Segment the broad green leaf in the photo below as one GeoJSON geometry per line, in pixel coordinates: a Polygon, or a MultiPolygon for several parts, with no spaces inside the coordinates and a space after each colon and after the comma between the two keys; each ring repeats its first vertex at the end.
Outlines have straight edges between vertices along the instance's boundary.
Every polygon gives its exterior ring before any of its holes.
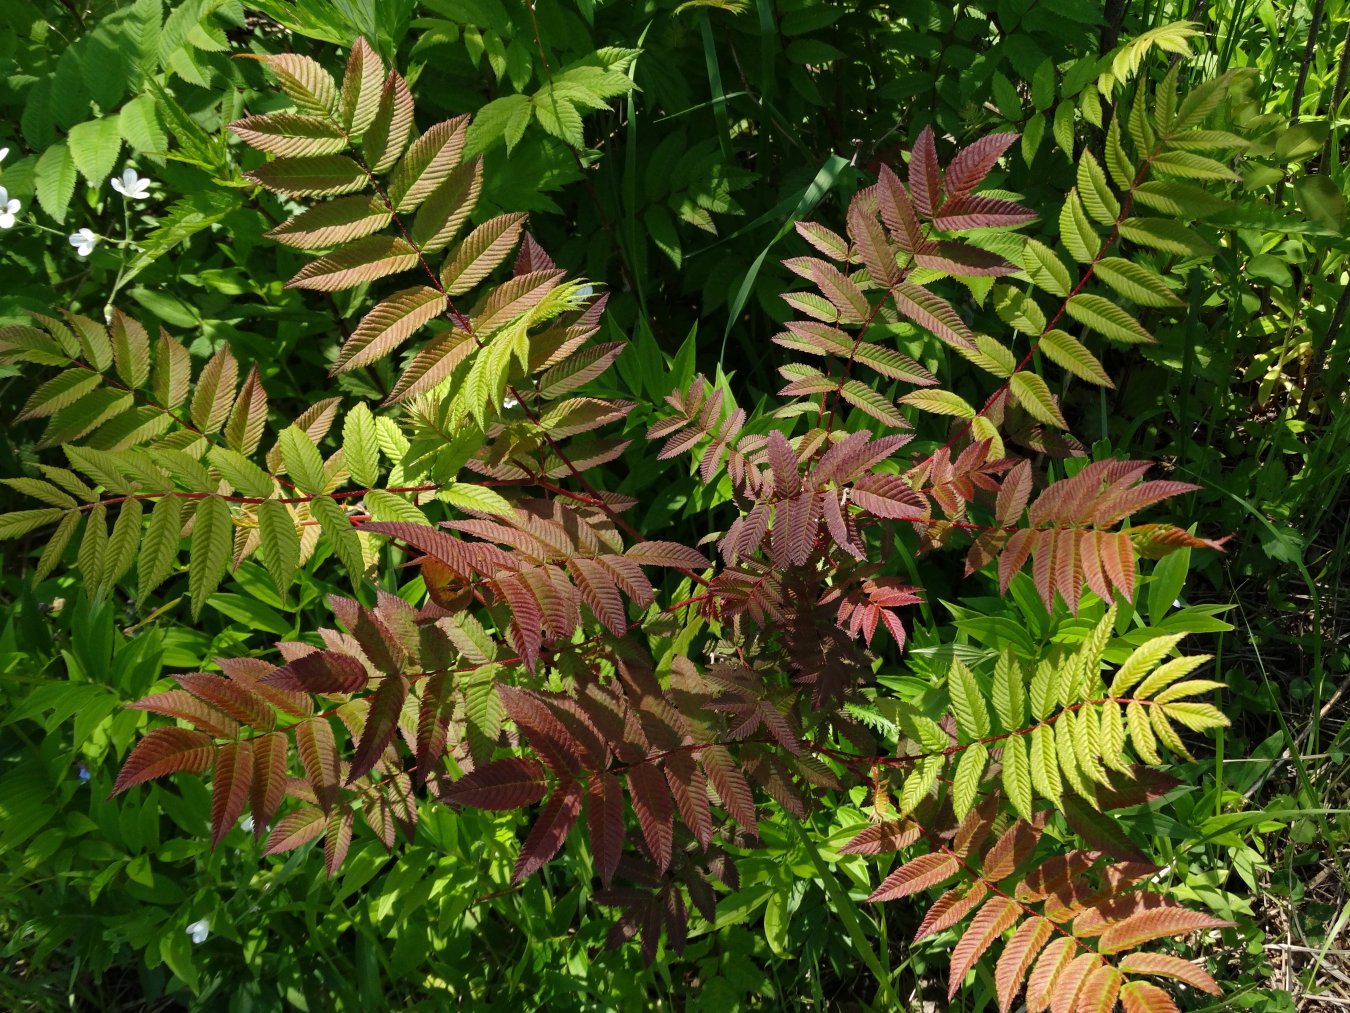
{"type": "Polygon", "coordinates": [[[58,508],[43,508],[18,511],[0,514],[0,540],[19,538],[45,525],[51,524],[61,519],[65,511],[58,508]]]}
{"type": "Polygon", "coordinates": [[[1180,222],[1155,218],[1127,218],[1119,224],[1119,232],[1122,237],[1139,245],[1171,254],[1210,257],[1216,252],[1216,248],[1192,229],[1180,222]]]}
{"type": "Polygon", "coordinates": [[[1081,293],[1068,300],[1066,310],[1071,317],[1101,334],[1108,339],[1124,343],[1155,343],[1154,337],[1125,310],[1101,296],[1081,293]]]}
{"type": "Polygon", "coordinates": [[[233,450],[217,446],[211,448],[208,454],[209,461],[229,484],[245,496],[266,498],[274,493],[275,485],[273,478],[245,456],[233,450]]]}
{"type": "Polygon", "coordinates": [[[1063,429],[1069,428],[1055,400],[1044,380],[1037,374],[1022,370],[1011,377],[1009,383],[1011,391],[1025,410],[1039,421],[1063,429]]]}
{"type": "Polygon", "coordinates": [[[344,460],[353,481],[358,485],[368,489],[376,485],[379,479],[379,445],[375,420],[365,402],[358,402],[348,414],[344,422],[343,435],[344,460]]]}
{"type": "Polygon", "coordinates": [[[142,532],[142,505],[140,500],[134,498],[123,501],[109,537],[106,556],[100,583],[105,590],[109,590],[124,576],[128,573],[137,559],[142,532]]]}
{"type": "Polygon", "coordinates": [[[77,554],[76,564],[83,582],[89,589],[97,589],[101,583],[107,551],[108,535],[106,518],[107,514],[106,506],[100,502],[91,510],[77,554]]]}
{"type": "Polygon", "coordinates": [[[47,147],[38,160],[34,172],[35,192],[40,206],[58,223],[63,223],[74,191],[77,172],[75,163],[65,142],[58,142],[47,147]]]}
{"type": "Polygon", "coordinates": [[[1052,294],[1061,297],[1067,297],[1072,288],[1073,278],[1069,270],[1052,250],[1036,239],[1027,238],[1022,259],[1022,265],[1032,283],[1052,294]]]}
{"type": "Polygon", "coordinates": [[[1023,819],[1031,819],[1033,798],[1030,765],[1025,736],[1015,735],[1005,739],[1001,753],[1002,765],[1002,781],[1005,793],[1013,807],[1023,819]]]}
{"type": "Polygon", "coordinates": [[[300,539],[290,512],[286,505],[272,499],[258,505],[259,555],[283,602],[287,599],[289,590],[298,569],[301,552],[300,539]]]}
{"type": "Polygon", "coordinates": [[[156,501],[142,545],[138,561],[137,599],[141,601],[148,601],[151,594],[168,576],[178,555],[182,524],[182,499],[169,494],[156,501]]]}
{"type": "Polygon", "coordinates": [[[1087,212],[1098,223],[1107,226],[1113,226],[1120,213],[1120,205],[1107,181],[1105,173],[1090,151],[1085,149],[1080,156],[1077,174],[1077,190],[1087,212]]]}
{"type": "Polygon", "coordinates": [[[1027,694],[1022,670],[1011,650],[1006,648],[1000,652],[996,664],[991,699],[1004,731],[1011,732],[1023,729],[1027,713],[1027,694]]]}
{"type": "Polygon", "coordinates": [[[1055,328],[1046,332],[1040,339],[1039,348],[1050,360],[1075,376],[1101,386],[1115,387],[1100,363],[1084,345],[1065,331],[1055,328]]]}
{"type": "Polygon", "coordinates": [[[974,673],[958,659],[954,659],[947,675],[947,686],[959,732],[966,740],[986,738],[990,733],[990,721],[987,708],[974,673]]]}
{"type": "Polygon", "coordinates": [[[302,429],[292,425],[279,435],[278,444],[283,465],[299,490],[311,494],[323,493],[325,486],[325,475],[323,461],[315,444],[302,429]]]}
{"type": "Polygon", "coordinates": [[[953,807],[958,820],[963,820],[972,807],[982,781],[989,755],[988,747],[983,743],[975,743],[963,752],[958,763],[953,783],[952,796],[953,807]]]}
{"type": "Polygon", "coordinates": [[[1073,188],[1070,192],[1060,213],[1059,224],[1061,240],[1072,257],[1080,263],[1091,263],[1100,249],[1101,241],[1091,224],[1083,207],[1077,189],[1073,188]]]}
{"type": "Polygon", "coordinates": [[[67,141],[74,163],[91,187],[97,190],[111,174],[121,149],[122,141],[118,118],[105,117],[76,125],[69,132],[67,141]]]}
{"type": "Polygon", "coordinates": [[[452,483],[437,493],[437,498],[459,509],[471,512],[482,512],[510,518],[517,514],[511,503],[493,490],[485,486],[466,483],[452,483]]]}
{"type": "Polygon", "coordinates": [[[366,566],[359,538],[347,515],[334,500],[326,496],[319,496],[311,502],[310,507],[313,517],[318,520],[322,531],[329,540],[335,553],[346,569],[353,588],[360,587],[366,566]]]}
{"type": "Polygon", "coordinates": [[[126,103],[121,109],[118,116],[118,126],[122,137],[132,149],[141,154],[162,154],[168,149],[168,136],[160,122],[153,97],[148,95],[142,95],[126,103]]]}
{"type": "Polygon", "coordinates": [[[931,414],[946,415],[969,419],[975,417],[976,411],[972,406],[958,395],[948,391],[925,389],[912,392],[900,398],[898,403],[912,407],[931,414]]]}
{"type": "Polygon", "coordinates": [[[1106,257],[1098,262],[1094,270],[1099,278],[1117,292],[1139,305],[1155,307],[1181,307],[1185,304],[1167,285],[1162,277],[1147,267],[1122,258],[1106,257]]]}

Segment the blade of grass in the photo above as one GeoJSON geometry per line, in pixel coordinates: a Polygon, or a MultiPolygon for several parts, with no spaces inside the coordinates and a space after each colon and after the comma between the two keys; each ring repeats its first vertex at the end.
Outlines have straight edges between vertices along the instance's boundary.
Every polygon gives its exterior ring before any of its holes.
{"type": "MultiPolygon", "coordinates": [[[[719,363],[724,361],[728,338],[736,324],[752,290],[759,271],[774,245],[791,231],[795,223],[811,213],[819,202],[834,186],[841,172],[849,165],[848,161],[831,152],[811,182],[803,190],[792,212],[752,263],[729,309],[728,319],[719,355],[719,363]]],[[[754,350],[746,349],[751,356],[750,361],[756,361],[754,350]]]]}
{"type": "Polygon", "coordinates": [[[894,992],[885,953],[880,958],[870,944],[863,930],[857,905],[838,882],[825,863],[818,849],[805,828],[796,819],[785,820],[793,829],[814,867],[830,902],[844,924],[855,949],[878,983],[878,1002],[885,1009],[909,1009],[894,992]]]}

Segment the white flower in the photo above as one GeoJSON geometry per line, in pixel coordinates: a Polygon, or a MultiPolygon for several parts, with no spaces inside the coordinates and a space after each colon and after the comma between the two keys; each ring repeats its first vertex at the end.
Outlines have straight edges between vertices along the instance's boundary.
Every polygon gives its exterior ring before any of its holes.
{"type": "Polygon", "coordinates": [[[205,941],[208,937],[210,928],[208,919],[204,918],[186,926],[186,930],[194,944],[199,944],[205,941]]]}
{"type": "Polygon", "coordinates": [[[0,162],[2,162],[7,156],[10,150],[8,147],[0,147],[0,162]]]}
{"type": "Polygon", "coordinates": [[[579,298],[588,298],[594,294],[594,286],[587,284],[579,287],[576,291],[576,296],[579,298]]]}
{"type": "MultiPolygon", "coordinates": [[[[21,207],[20,200],[9,198],[7,190],[0,185],[0,229],[9,229],[15,224],[16,216],[21,207]]],[[[6,151],[8,149],[0,149],[6,151]]]]}
{"type": "Polygon", "coordinates": [[[516,398],[509,395],[507,395],[503,398],[502,405],[503,410],[509,410],[519,406],[519,402],[516,398]]]}
{"type": "Polygon", "coordinates": [[[241,823],[241,828],[246,832],[254,832],[255,824],[252,814],[244,818],[241,823]]]}
{"type": "Polygon", "coordinates": [[[1182,608],[1182,603],[1179,598],[1174,600],[1173,605],[1174,608],[1182,608]]]}
{"type": "Polygon", "coordinates": [[[98,236],[87,228],[83,228],[68,237],[70,244],[76,248],[77,253],[81,258],[86,257],[92,252],[98,241],[98,236]]]}
{"type": "Polygon", "coordinates": [[[124,171],[120,179],[116,178],[111,180],[112,188],[128,199],[143,200],[149,198],[149,191],[150,179],[138,177],[134,169],[128,166],[124,171]]]}

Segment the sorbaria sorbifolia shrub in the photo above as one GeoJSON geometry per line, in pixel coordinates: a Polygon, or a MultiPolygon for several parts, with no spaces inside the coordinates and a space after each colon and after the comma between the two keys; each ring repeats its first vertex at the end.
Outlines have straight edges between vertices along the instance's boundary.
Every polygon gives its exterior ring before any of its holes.
{"type": "MultiPolygon", "coordinates": [[[[1016,135],[989,135],[944,160],[931,130],[920,134],[907,167],[886,168],[849,202],[841,233],[814,222],[797,228],[814,253],[786,262],[803,284],[782,296],[798,315],[779,334],[783,401],[771,417],[752,416],[703,377],[672,393],[647,436],[655,457],[688,455],[702,483],[728,483],[737,510],[696,546],[644,538],[631,499],[599,487],[639,435],[619,430],[634,403],[591,393],[624,346],[597,341],[605,299],[558,267],[527,233],[523,214],[475,215],[484,161],[466,155],[467,116],[418,130],[409,86],[358,41],[340,83],[305,56],[265,58],[295,110],[242,118],[231,129],[258,152],[249,181],[309,205],[269,232],[273,241],[317,254],[286,284],[327,293],[368,285],[381,294],[340,349],[336,372],[399,356],[398,380],[383,405],[324,400],[279,423],[258,377],[223,348],[194,376],[185,345],[118,312],[107,323],[58,312],[0,331],[1,358],[47,371],[21,416],[45,420],[43,477],[9,480],[42,505],[0,518],[0,537],[40,539],[39,577],[59,566],[71,545],[82,581],[95,593],[126,583],[142,601],[183,567],[194,614],[241,561],[257,557],[284,599],[316,551],[336,557],[355,594],[328,600],[335,622],[312,642],[278,643],[279,661],[230,657],[132,705],[162,717],[124,761],[117,792],[168,774],[210,774],[215,841],[248,810],[270,853],[321,839],[328,873],[341,867],[358,820],[389,848],[413,833],[420,803],[535,810],[514,875],[538,871],[583,821],[600,903],[617,910],[610,943],[683,948],[690,906],[712,922],[719,887],[737,884],[734,854],[755,846],[758,808],[771,802],[796,816],[867,784],[875,819],[843,851],[901,856],[869,899],[882,902],[940,887],[917,936],[963,926],[951,954],[952,995],[979,960],[991,959],[1002,1009],[1024,989],[1029,1010],[1175,1010],[1156,977],[1217,993],[1206,971],[1151,944],[1227,924],[1173,900],[1112,810],[1163,798],[1177,783],[1159,768],[1196,733],[1227,724],[1207,698],[1217,683],[1193,676],[1209,659],[1178,653],[1179,636],[1129,636],[1138,559],[1219,544],[1147,518],[1148,507],[1192,487],[1148,476],[1149,463],[1110,459],[1086,463],[1040,365],[1109,388],[1100,345],[1153,342],[1136,308],[1177,309],[1180,273],[1216,250],[1197,220],[1223,202],[1197,181],[1228,179],[1240,138],[1207,126],[1236,80],[1230,75],[1178,96],[1177,69],[1113,113],[1098,157],[1085,149],[1063,207],[1027,208],[1011,195],[979,190],[1016,135]],[[1003,592],[1025,571],[1048,611],[1061,604],[1080,618],[1050,645],[946,653],[921,696],[904,696],[876,682],[878,641],[905,646],[905,609],[924,599],[924,571],[953,564],[960,549],[967,574],[992,566],[1003,592]],[[990,376],[983,404],[973,405],[896,346],[895,335],[926,335],[990,376]],[[977,330],[945,291],[955,277],[1008,327],[1003,340],[977,330]],[[409,602],[373,579],[406,562],[419,563],[426,593],[409,602]],[[917,415],[945,417],[946,440],[929,454],[906,451],[917,415]],[[1059,221],[1059,250],[1015,231],[1037,216],[1059,221]],[[896,548],[922,556],[909,579],[897,579],[896,548]],[[879,728],[898,738],[899,750],[880,748],[879,728]]],[[[603,53],[583,71],[592,93],[625,91],[630,52],[603,53]]]]}

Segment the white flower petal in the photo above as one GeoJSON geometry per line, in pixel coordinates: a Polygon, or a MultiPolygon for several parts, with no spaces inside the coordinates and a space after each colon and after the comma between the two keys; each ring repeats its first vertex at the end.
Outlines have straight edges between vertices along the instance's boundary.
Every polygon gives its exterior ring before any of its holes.
{"type": "Polygon", "coordinates": [[[2,147],[0,150],[0,163],[6,158],[9,153],[10,149],[7,147],[2,147]]]}
{"type": "Polygon", "coordinates": [[[10,199],[6,188],[0,185],[0,204],[4,204],[8,203],[10,199]]]}
{"type": "Polygon", "coordinates": [[[115,178],[111,180],[111,185],[113,189],[124,196],[126,196],[127,192],[121,180],[115,178]]]}
{"type": "Polygon", "coordinates": [[[199,944],[205,941],[209,935],[209,920],[204,918],[186,926],[186,931],[194,944],[199,944]]]}
{"type": "Polygon", "coordinates": [[[16,220],[15,216],[12,212],[4,211],[0,213],[0,229],[6,230],[13,227],[16,220]]]}
{"type": "Polygon", "coordinates": [[[89,228],[83,228],[68,237],[68,241],[76,248],[77,254],[81,257],[86,257],[92,252],[98,241],[98,237],[89,228]]]}

